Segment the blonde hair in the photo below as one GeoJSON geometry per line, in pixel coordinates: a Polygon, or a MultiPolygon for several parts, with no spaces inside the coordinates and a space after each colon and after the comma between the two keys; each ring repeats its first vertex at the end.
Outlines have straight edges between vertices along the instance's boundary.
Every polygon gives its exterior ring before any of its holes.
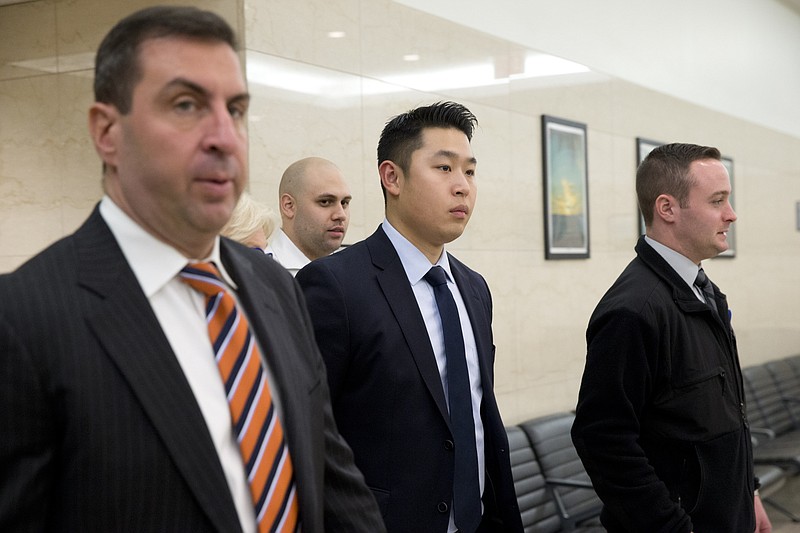
{"type": "Polygon", "coordinates": [[[243,192],[228,222],[222,229],[220,233],[225,236],[246,245],[250,246],[250,239],[257,230],[262,229],[268,240],[277,225],[276,216],[272,209],[252,198],[247,192],[243,192]]]}

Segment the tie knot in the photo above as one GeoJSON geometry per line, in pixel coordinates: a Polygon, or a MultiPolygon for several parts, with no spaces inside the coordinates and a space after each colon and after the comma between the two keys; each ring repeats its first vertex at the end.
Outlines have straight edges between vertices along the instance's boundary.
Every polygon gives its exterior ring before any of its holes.
{"type": "Polygon", "coordinates": [[[699,268],[697,276],[695,282],[696,285],[702,289],[705,289],[709,284],[709,280],[703,269],[699,268]]]}
{"type": "Polygon", "coordinates": [[[219,271],[213,263],[209,262],[201,262],[199,263],[192,263],[183,268],[180,273],[181,279],[191,287],[207,296],[214,296],[227,290],[221,279],[219,271]]]}
{"type": "Polygon", "coordinates": [[[428,283],[434,287],[436,287],[447,283],[446,273],[442,267],[438,266],[434,266],[425,274],[424,278],[428,283]]]}

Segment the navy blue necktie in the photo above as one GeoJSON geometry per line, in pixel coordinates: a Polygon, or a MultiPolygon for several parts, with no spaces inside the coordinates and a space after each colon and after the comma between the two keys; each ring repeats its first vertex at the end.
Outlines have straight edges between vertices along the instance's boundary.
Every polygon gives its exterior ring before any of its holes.
{"type": "Polygon", "coordinates": [[[710,281],[702,268],[699,268],[695,283],[702,291],[705,298],[706,302],[714,311],[718,313],[718,309],[716,303],[712,285],[710,281]]]}
{"type": "Polygon", "coordinates": [[[445,271],[440,266],[434,266],[423,278],[432,286],[442,324],[445,348],[450,422],[455,443],[454,504],[454,521],[460,532],[471,533],[477,530],[481,520],[481,503],[476,445],[469,376],[467,368],[464,341],[458,311],[451,292],[448,287],[445,271]]]}

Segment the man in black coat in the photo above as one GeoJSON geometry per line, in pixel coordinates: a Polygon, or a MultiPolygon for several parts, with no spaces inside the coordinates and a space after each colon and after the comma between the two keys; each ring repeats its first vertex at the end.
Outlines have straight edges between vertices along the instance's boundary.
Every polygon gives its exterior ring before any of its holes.
{"type": "Polygon", "coordinates": [[[731,188],[728,174],[717,149],[687,144],[671,144],[655,148],[637,169],[636,190],[648,233],[636,245],[637,255],[601,300],[591,317],[587,332],[587,358],[571,437],[604,505],[601,520],[610,533],[769,532],[771,527],[757,492],[739,360],[725,295],[707,280],[700,263],[728,249],[727,233],[736,216],[729,202],[731,188]]]}

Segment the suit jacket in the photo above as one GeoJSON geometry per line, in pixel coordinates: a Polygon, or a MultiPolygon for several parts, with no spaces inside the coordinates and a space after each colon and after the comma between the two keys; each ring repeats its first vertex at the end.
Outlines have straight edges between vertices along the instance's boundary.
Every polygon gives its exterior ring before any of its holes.
{"type": "MultiPolygon", "coordinates": [[[[0,531],[240,531],[240,526],[220,462],[197,402],[148,301],[97,208],[77,232],[55,244],[12,273],[0,278],[0,531]]],[[[221,261],[239,287],[238,295],[265,352],[278,387],[284,415],[283,423],[296,475],[303,531],[383,531],[377,507],[352,459],[352,453],[334,426],[324,371],[300,291],[283,268],[258,253],[226,239],[221,240],[221,261]]]]}
{"type": "MultiPolygon", "coordinates": [[[[446,533],[453,493],[454,452],[446,402],[431,343],[417,303],[400,260],[385,232],[380,227],[371,237],[340,252],[310,263],[295,276],[304,291],[320,349],[326,364],[335,417],[340,430],[354,451],[356,462],[377,499],[388,531],[446,533]]],[[[484,494],[484,525],[487,531],[522,531],[510,467],[507,438],[493,392],[494,347],[491,326],[492,303],[485,279],[449,255],[450,266],[469,313],[479,355],[483,393],[481,412],[485,433],[486,479],[484,494]]]]}

